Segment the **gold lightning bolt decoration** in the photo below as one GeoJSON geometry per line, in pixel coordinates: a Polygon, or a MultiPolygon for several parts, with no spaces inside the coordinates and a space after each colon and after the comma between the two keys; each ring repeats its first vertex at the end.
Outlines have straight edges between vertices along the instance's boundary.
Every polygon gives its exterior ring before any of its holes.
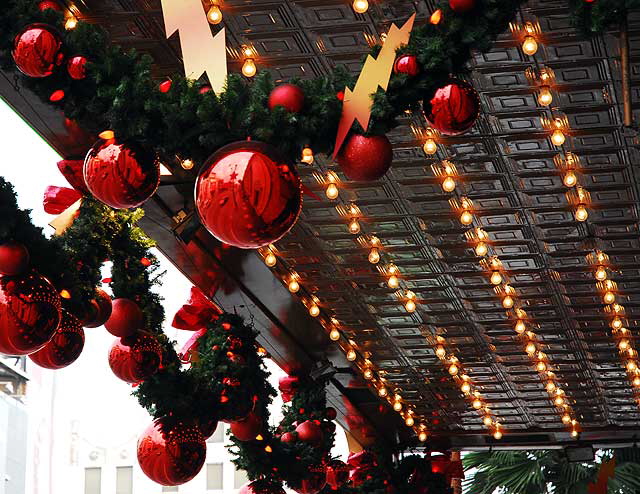
{"type": "Polygon", "coordinates": [[[379,86],[386,91],[394,64],[396,51],[399,47],[408,43],[416,15],[414,13],[400,29],[392,24],[377,59],[369,55],[366,60],[353,91],[345,87],[343,111],[339,125],[334,152],[334,158],[338,153],[354,121],[358,121],[363,129],[367,130],[371,114],[371,96],[379,86]]]}
{"type": "Polygon", "coordinates": [[[185,74],[188,79],[197,79],[206,71],[211,87],[216,93],[220,93],[224,87],[227,75],[227,67],[225,29],[221,29],[214,38],[211,32],[210,26],[203,8],[201,0],[162,0],[162,6],[165,23],[166,37],[171,37],[175,32],[179,31],[185,74]]]}

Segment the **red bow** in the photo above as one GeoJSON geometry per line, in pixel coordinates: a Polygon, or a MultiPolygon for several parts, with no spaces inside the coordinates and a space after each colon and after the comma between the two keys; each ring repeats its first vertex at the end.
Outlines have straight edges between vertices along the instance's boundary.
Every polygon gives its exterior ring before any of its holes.
{"type": "Polygon", "coordinates": [[[49,186],[45,190],[43,204],[45,212],[49,214],[61,214],[77,201],[83,197],[77,190],[65,187],[49,186]]]}
{"type": "Polygon", "coordinates": [[[197,331],[207,326],[210,321],[217,319],[218,316],[222,314],[222,310],[205,296],[200,289],[194,286],[191,290],[189,301],[177,312],[171,325],[178,329],[197,331]]]}

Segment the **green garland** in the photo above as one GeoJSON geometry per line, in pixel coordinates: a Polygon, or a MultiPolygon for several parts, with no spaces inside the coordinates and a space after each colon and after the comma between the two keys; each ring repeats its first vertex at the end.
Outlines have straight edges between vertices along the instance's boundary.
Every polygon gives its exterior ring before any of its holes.
{"type": "Polygon", "coordinates": [[[580,32],[588,37],[604,33],[607,30],[612,28],[617,30],[625,23],[630,11],[636,10],[640,9],[640,0],[595,0],[591,1],[583,0],[570,0],[572,23],[580,32]]]}

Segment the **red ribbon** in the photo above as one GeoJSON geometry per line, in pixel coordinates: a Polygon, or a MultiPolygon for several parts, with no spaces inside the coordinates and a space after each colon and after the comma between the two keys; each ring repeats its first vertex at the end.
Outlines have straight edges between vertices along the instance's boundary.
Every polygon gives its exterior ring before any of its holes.
{"type": "Polygon", "coordinates": [[[61,160],[57,165],[61,173],[73,188],[85,195],[90,195],[84,179],[83,172],[84,160],[61,160]]]}
{"type": "Polygon", "coordinates": [[[209,322],[216,319],[223,311],[217,305],[212,302],[204,295],[200,289],[194,286],[191,289],[190,297],[188,303],[182,306],[175,315],[172,324],[174,328],[192,331],[197,331],[207,326],[209,322]]]}
{"type": "Polygon", "coordinates": [[[82,197],[82,195],[77,190],[65,187],[49,186],[45,189],[43,204],[45,212],[49,214],[60,214],[62,213],[82,197]]]}

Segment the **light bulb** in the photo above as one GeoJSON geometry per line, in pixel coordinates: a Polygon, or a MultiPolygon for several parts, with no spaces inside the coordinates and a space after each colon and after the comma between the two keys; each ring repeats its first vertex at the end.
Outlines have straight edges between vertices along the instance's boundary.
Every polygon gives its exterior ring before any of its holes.
{"type": "Polygon", "coordinates": [[[552,94],[548,86],[541,86],[540,91],[538,95],[538,103],[543,106],[548,106],[552,103],[553,98],[552,94]]]}
{"type": "Polygon", "coordinates": [[[288,285],[288,288],[291,293],[296,293],[299,291],[300,287],[300,286],[297,280],[294,279],[290,281],[288,285]]]}
{"type": "Polygon", "coordinates": [[[491,276],[490,280],[493,285],[499,285],[502,281],[502,277],[499,271],[493,271],[491,276]]]}
{"type": "Polygon", "coordinates": [[[320,310],[318,306],[314,303],[309,308],[309,313],[312,317],[316,317],[320,314],[320,310]]]}
{"type": "Polygon", "coordinates": [[[302,156],[301,161],[307,164],[312,164],[314,161],[314,156],[313,151],[308,147],[304,147],[302,151],[302,156]]]}
{"type": "Polygon", "coordinates": [[[603,266],[598,266],[598,267],[595,273],[595,278],[599,281],[603,281],[607,279],[607,272],[605,267],[603,266]]]}
{"type": "Polygon", "coordinates": [[[413,418],[414,417],[408,416],[405,420],[405,422],[406,426],[411,427],[413,426],[415,422],[413,418]]]}
{"type": "Polygon", "coordinates": [[[615,295],[613,292],[609,291],[607,291],[603,296],[603,300],[605,304],[611,304],[615,302],[615,295]]]}
{"type": "Polygon", "coordinates": [[[546,371],[547,367],[545,363],[546,362],[539,361],[536,367],[538,372],[542,372],[546,371]]]}
{"type": "Polygon", "coordinates": [[[329,334],[330,339],[333,341],[338,341],[340,338],[340,332],[336,329],[332,329],[329,334]]]}
{"type": "Polygon", "coordinates": [[[569,424],[571,421],[571,416],[568,414],[564,414],[562,417],[562,422],[565,424],[569,424]]]}
{"type": "Polygon", "coordinates": [[[458,374],[459,370],[458,366],[455,364],[451,364],[448,369],[449,374],[453,376],[458,374]]]}
{"type": "Polygon", "coordinates": [[[531,342],[530,342],[526,345],[525,349],[526,353],[530,354],[528,355],[534,355],[537,350],[535,343],[531,342]]]}
{"type": "Polygon", "coordinates": [[[623,324],[621,319],[617,316],[615,317],[614,317],[611,323],[612,328],[615,329],[621,329],[623,324]]]}
{"type": "Polygon", "coordinates": [[[398,288],[399,284],[399,280],[395,275],[391,275],[387,281],[388,287],[393,289],[398,288]]]}
{"type": "Polygon", "coordinates": [[[367,0],[354,0],[353,5],[353,9],[356,13],[363,14],[367,12],[369,6],[367,0]]]}
{"type": "Polygon", "coordinates": [[[619,349],[622,351],[626,351],[629,347],[629,340],[625,339],[621,339],[618,344],[619,349]]]}
{"type": "Polygon", "coordinates": [[[562,396],[557,396],[554,401],[554,404],[557,406],[561,406],[563,405],[565,400],[564,399],[562,396]]]}
{"type": "Polygon", "coordinates": [[[556,386],[554,382],[552,381],[548,381],[546,385],[546,388],[547,392],[551,393],[556,390],[556,386]]]}
{"type": "Polygon", "coordinates": [[[480,399],[476,398],[472,403],[473,408],[478,410],[478,409],[482,408],[482,402],[480,399]]]}
{"type": "Polygon", "coordinates": [[[463,211],[460,217],[460,221],[464,226],[470,225],[473,221],[473,217],[472,213],[467,210],[463,211]]]}
{"type": "Polygon", "coordinates": [[[636,387],[640,387],[640,376],[635,376],[632,382],[632,384],[636,387]]]}
{"type": "Polygon", "coordinates": [[[222,12],[218,5],[213,4],[210,9],[209,9],[207,14],[207,18],[210,24],[215,25],[219,24],[222,20],[223,16],[222,17],[222,12]]]}
{"type": "Polygon", "coordinates": [[[491,417],[487,415],[483,418],[483,422],[486,427],[491,426],[493,423],[493,421],[491,417]]]}
{"type": "Polygon", "coordinates": [[[395,401],[393,405],[393,407],[394,411],[398,412],[402,411],[403,406],[401,402],[399,401],[395,401]]]}
{"type": "Polygon", "coordinates": [[[446,353],[446,351],[444,347],[440,345],[438,345],[435,350],[435,353],[437,357],[441,359],[445,357],[446,353]]]}
{"type": "Polygon", "coordinates": [[[486,243],[482,242],[478,242],[475,247],[475,253],[476,255],[481,257],[486,255],[488,251],[488,249],[486,243]]]}
{"type": "Polygon", "coordinates": [[[265,264],[269,267],[272,267],[276,265],[277,261],[277,259],[275,255],[271,252],[270,252],[265,256],[264,260],[265,264]]]}
{"type": "Polygon", "coordinates": [[[563,178],[563,182],[566,187],[572,187],[576,185],[577,181],[577,177],[573,171],[569,170],[564,176],[563,178]]]}
{"type": "Polygon", "coordinates": [[[627,370],[630,372],[632,372],[636,370],[637,369],[637,365],[635,361],[631,360],[629,360],[626,365],[627,370]]]}
{"type": "Polygon", "coordinates": [[[356,360],[357,356],[355,350],[351,349],[347,352],[346,356],[347,360],[352,362],[356,360]]]}
{"type": "Polygon", "coordinates": [[[576,438],[578,437],[579,433],[576,429],[572,429],[571,433],[571,437],[576,438]]]}
{"type": "Polygon", "coordinates": [[[370,250],[368,257],[369,262],[372,264],[377,264],[380,260],[380,256],[379,249],[378,249],[374,247],[370,250]]]}
{"type": "Polygon", "coordinates": [[[65,29],[68,30],[72,30],[76,28],[78,23],[78,19],[74,16],[69,16],[71,17],[68,17],[65,23],[65,29]]]}
{"type": "Polygon", "coordinates": [[[384,397],[387,396],[388,392],[386,388],[387,387],[381,386],[383,387],[378,388],[378,394],[380,397],[384,397]]]}
{"type": "Polygon", "coordinates": [[[588,212],[584,204],[579,204],[575,212],[575,218],[576,220],[581,222],[585,221],[588,217],[588,212]]]}
{"type": "Polygon", "coordinates": [[[437,145],[435,141],[430,138],[425,141],[423,148],[424,152],[428,155],[432,155],[436,153],[437,151],[437,145]]]}
{"type": "Polygon", "coordinates": [[[425,432],[423,431],[419,433],[418,438],[420,442],[426,442],[428,437],[428,434],[425,432]]]}
{"type": "Polygon", "coordinates": [[[442,184],[442,187],[445,192],[451,192],[455,190],[456,184],[455,180],[450,176],[447,176],[444,180],[442,184]]]}
{"type": "Polygon", "coordinates": [[[405,308],[408,312],[412,313],[415,312],[416,308],[416,305],[414,301],[412,300],[407,300],[405,303],[405,308]]]}
{"type": "Polygon", "coordinates": [[[552,143],[556,146],[562,146],[564,143],[566,139],[564,134],[561,129],[558,129],[554,130],[551,136],[552,143]]]}
{"type": "Polygon", "coordinates": [[[504,436],[500,430],[496,430],[493,435],[494,439],[499,440],[504,436]]]}
{"type": "Polygon", "coordinates": [[[523,41],[522,47],[522,51],[526,54],[531,56],[532,55],[536,53],[538,48],[538,44],[534,37],[530,36],[526,36],[523,41]]]}
{"type": "Polygon", "coordinates": [[[331,200],[335,200],[339,195],[339,190],[336,184],[334,183],[330,183],[327,187],[326,191],[325,193],[327,198],[331,200]]]}
{"type": "Polygon", "coordinates": [[[251,58],[247,58],[247,60],[246,58],[242,67],[242,71],[243,75],[247,77],[254,77],[257,71],[257,68],[253,59],[251,58]]]}
{"type": "Polygon", "coordinates": [[[523,320],[518,320],[516,324],[515,325],[514,330],[519,334],[523,334],[526,329],[526,325],[523,320]]]}
{"type": "Polygon", "coordinates": [[[463,382],[460,388],[463,393],[468,394],[469,394],[471,390],[471,385],[467,382],[463,382]]]}
{"type": "Polygon", "coordinates": [[[367,380],[371,380],[373,377],[373,372],[370,368],[366,368],[363,373],[363,377],[367,380]]]}
{"type": "Polygon", "coordinates": [[[358,234],[360,231],[360,225],[357,219],[358,218],[353,218],[350,222],[348,226],[349,232],[353,234],[358,234]]]}
{"type": "Polygon", "coordinates": [[[193,168],[194,167],[194,163],[193,161],[189,159],[186,159],[181,162],[181,167],[186,170],[189,170],[193,168]]]}
{"type": "Polygon", "coordinates": [[[502,301],[502,304],[505,309],[509,309],[513,307],[514,303],[514,299],[510,296],[508,295],[504,297],[502,301]]]}

